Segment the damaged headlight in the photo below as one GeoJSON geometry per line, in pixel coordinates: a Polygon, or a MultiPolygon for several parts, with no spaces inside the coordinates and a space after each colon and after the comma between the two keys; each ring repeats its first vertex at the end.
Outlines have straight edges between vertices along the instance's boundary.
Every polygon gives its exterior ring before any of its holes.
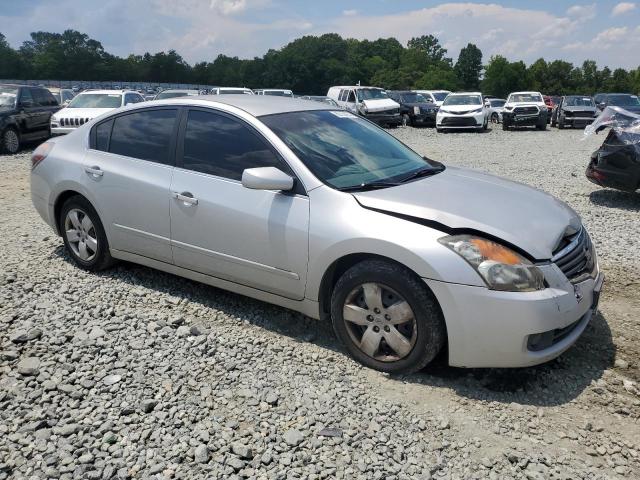
{"type": "Polygon", "coordinates": [[[536,291],[544,288],[544,277],[542,272],[528,260],[512,250],[493,241],[472,235],[455,235],[442,238],[438,241],[458,254],[470,264],[480,275],[490,289],[503,291],[520,292],[536,291]]]}

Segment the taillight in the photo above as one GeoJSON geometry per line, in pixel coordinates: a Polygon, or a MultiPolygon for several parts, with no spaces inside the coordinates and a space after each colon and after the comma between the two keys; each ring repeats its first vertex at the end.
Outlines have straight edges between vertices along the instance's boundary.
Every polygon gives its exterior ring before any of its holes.
{"type": "Polygon", "coordinates": [[[44,160],[45,160],[51,151],[54,145],[54,142],[46,142],[38,146],[33,153],[31,158],[32,166],[32,170],[37,166],[44,160]]]}

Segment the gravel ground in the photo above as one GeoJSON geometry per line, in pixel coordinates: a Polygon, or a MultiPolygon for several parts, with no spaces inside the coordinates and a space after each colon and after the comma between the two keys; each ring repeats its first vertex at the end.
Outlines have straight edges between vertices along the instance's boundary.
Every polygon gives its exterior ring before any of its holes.
{"type": "Polygon", "coordinates": [[[578,343],[561,358],[540,367],[512,370],[466,370],[447,367],[442,359],[415,376],[393,377],[360,367],[337,348],[330,327],[286,310],[128,263],[97,275],[73,268],[59,240],[38,217],[29,200],[29,152],[0,159],[0,480],[7,478],[148,478],[461,479],[476,478],[559,479],[640,478],[639,313],[640,196],[599,189],[586,181],[583,174],[589,154],[603,137],[580,142],[580,131],[536,131],[437,134],[431,129],[403,128],[392,133],[430,158],[492,172],[539,187],[565,200],[580,212],[596,243],[607,281],[599,313],[578,343]]]}

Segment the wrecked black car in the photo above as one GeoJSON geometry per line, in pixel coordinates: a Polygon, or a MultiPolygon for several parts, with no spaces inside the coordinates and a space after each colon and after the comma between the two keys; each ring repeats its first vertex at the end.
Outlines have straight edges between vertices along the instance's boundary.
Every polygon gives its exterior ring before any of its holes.
{"type": "Polygon", "coordinates": [[[586,171],[587,178],[592,182],[601,186],[631,192],[640,189],[640,115],[630,112],[619,107],[606,107],[594,122],[585,128],[585,135],[592,135],[608,128],[608,133],[601,147],[591,155],[591,160],[586,171]]]}
{"type": "Polygon", "coordinates": [[[390,98],[397,102],[400,106],[400,111],[402,123],[405,126],[409,125],[414,126],[422,125],[435,126],[436,118],[438,107],[435,103],[428,101],[422,94],[411,91],[386,91],[390,98]]]}

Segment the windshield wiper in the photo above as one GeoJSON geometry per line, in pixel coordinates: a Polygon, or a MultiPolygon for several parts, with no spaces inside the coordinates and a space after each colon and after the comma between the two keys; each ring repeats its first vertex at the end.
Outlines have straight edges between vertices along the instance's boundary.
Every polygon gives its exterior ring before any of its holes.
{"type": "Polygon", "coordinates": [[[415,179],[434,175],[441,172],[445,169],[444,165],[439,165],[435,167],[428,167],[422,168],[413,172],[409,175],[399,181],[401,183],[405,183],[415,179]]]}
{"type": "Polygon", "coordinates": [[[338,190],[343,192],[362,191],[372,190],[376,189],[387,188],[401,185],[401,183],[396,182],[376,181],[365,183],[339,188],[338,190]]]}

